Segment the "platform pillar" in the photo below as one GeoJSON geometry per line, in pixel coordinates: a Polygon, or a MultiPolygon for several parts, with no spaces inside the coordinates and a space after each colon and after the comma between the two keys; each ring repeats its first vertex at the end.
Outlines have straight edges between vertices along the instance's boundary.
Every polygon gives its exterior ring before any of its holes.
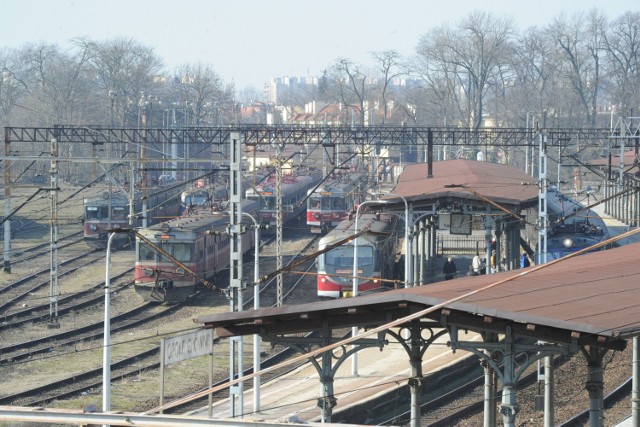
{"type": "Polygon", "coordinates": [[[545,380],[544,409],[544,427],[553,427],[555,422],[554,420],[555,416],[554,386],[554,373],[553,356],[549,355],[544,358],[545,362],[544,368],[545,380]]]}
{"type": "Polygon", "coordinates": [[[640,338],[636,335],[632,340],[633,349],[632,364],[632,407],[631,405],[632,413],[632,425],[636,426],[640,424],[640,338]]]}
{"type": "Polygon", "coordinates": [[[588,351],[584,348],[581,349],[587,360],[588,368],[586,386],[585,387],[589,394],[590,405],[589,414],[589,427],[601,427],[603,423],[603,371],[602,360],[608,350],[596,347],[590,347],[588,351]]]}
{"type": "MultiPolygon", "coordinates": [[[[483,427],[496,427],[496,376],[492,366],[483,359],[481,362],[484,370],[484,420],[483,427]]],[[[485,342],[497,342],[496,334],[487,332],[482,334],[485,342]]],[[[485,350],[484,352],[488,358],[491,358],[491,350],[485,350]]]]}
{"type": "Polygon", "coordinates": [[[517,410],[516,392],[517,386],[517,381],[515,361],[515,348],[511,331],[507,325],[505,337],[505,351],[503,354],[503,382],[502,403],[500,407],[500,412],[503,417],[503,425],[506,427],[515,427],[515,423],[517,410]]]}
{"type": "Polygon", "coordinates": [[[410,358],[411,378],[409,382],[411,398],[411,416],[410,427],[420,427],[421,423],[421,411],[420,407],[422,383],[423,382],[422,367],[423,341],[421,338],[421,331],[420,320],[412,321],[410,328],[411,332],[410,347],[410,358]]]}
{"type": "Polygon", "coordinates": [[[322,371],[320,376],[321,390],[321,396],[318,400],[318,405],[321,411],[321,423],[330,423],[332,416],[332,409],[336,406],[337,402],[334,396],[334,390],[333,386],[334,384],[331,360],[333,354],[329,351],[322,352],[322,371]]]}

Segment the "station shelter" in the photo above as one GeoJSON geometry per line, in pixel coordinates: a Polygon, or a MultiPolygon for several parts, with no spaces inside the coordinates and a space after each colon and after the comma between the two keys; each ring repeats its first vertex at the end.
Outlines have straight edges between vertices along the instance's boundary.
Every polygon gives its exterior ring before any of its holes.
{"type": "MultiPolygon", "coordinates": [[[[392,210],[399,213],[407,206],[409,213],[411,270],[409,287],[442,280],[438,266],[438,259],[451,255],[481,255],[488,263],[495,249],[496,271],[518,269],[521,254],[525,250],[532,259],[537,239],[538,198],[539,193],[537,180],[518,169],[508,165],[461,159],[435,162],[407,165],[398,178],[396,186],[382,200],[384,205],[369,205],[368,210],[392,210]]],[[[491,269],[487,267],[486,272],[491,273],[491,269]]]]}

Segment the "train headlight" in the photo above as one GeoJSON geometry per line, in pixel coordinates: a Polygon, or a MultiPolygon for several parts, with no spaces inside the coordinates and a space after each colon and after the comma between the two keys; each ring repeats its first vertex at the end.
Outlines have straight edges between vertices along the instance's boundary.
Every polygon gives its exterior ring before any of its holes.
{"type": "Polygon", "coordinates": [[[184,276],[186,272],[185,271],[183,268],[177,268],[175,271],[176,274],[182,276],[184,276]]]}
{"type": "Polygon", "coordinates": [[[97,225],[93,224],[91,224],[90,227],[91,231],[96,231],[97,229],[97,225]]]}
{"type": "Polygon", "coordinates": [[[572,238],[568,237],[564,239],[563,244],[565,247],[566,248],[570,248],[574,246],[574,242],[572,238]]]}
{"type": "Polygon", "coordinates": [[[322,277],[321,280],[322,283],[326,283],[327,279],[326,281],[326,277],[322,277]]]}
{"type": "Polygon", "coordinates": [[[152,277],[154,273],[154,270],[150,268],[145,268],[144,271],[144,275],[147,277],[152,277]]]}

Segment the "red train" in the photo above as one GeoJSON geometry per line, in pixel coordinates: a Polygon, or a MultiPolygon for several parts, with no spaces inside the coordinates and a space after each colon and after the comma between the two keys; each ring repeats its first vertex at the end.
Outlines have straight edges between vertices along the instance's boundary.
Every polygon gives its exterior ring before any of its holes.
{"type": "MultiPolygon", "coordinates": [[[[321,181],[321,175],[320,171],[314,170],[306,170],[299,168],[294,173],[283,176],[281,188],[282,194],[282,214],[283,224],[294,218],[300,217],[306,210],[306,203],[304,203],[308,190],[313,188],[321,181]]],[[[246,192],[247,199],[259,201],[260,205],[260,211],[259,216],[261,224],[269,224],[272,231],[276,224],[276,180],[275,175],[271,174],[254,188],[249,188],[246,192]]]]}
{"type": "MultiPolygon", "coordinates": [[[[388,282],[383,282],[378,279],[398,279],[395,276],[398,271],[396,261],[399,250],[399,240],[400,230],[395,216],[386,214],[363,214],[358,219],[358,229],[376,232],[376,234],[364,235],[357,238],[358,252],[358,269],[357,274],[359,278],[358,293],[368,292],[392,286],[388,282]]],[[[325,253],[316,258],[317,272],[317,295],[322,298],[338,298],[353,292],[354,245],[354,239],[325,253]]],[[[320,239],[318,247],[319,251],[354,234],[355,224],[355,219],[348,219],[339,223],[337,227],[320,239]]]]}
{"type": "MultiPolygon", "coordinates": [[[[85,243],[94,249],[102,249],[106,248],[109,229],[129,228],[130,205],[128,196],[122,193],[113,193],[109,195],[107,187],[97,190],[95,195],[84,198],[83,226],[85,243]]],[[[147,191],[146,206],[146,212],[143,212],[142,193],[138,191],[134,194],[133,202],[133,210],[134,216],[133,227],[140,227],[143,223],[143,217],[147,218],[147,226],[181,215],[180,194],[184,189],[184,185],[177,184],[173,186],[161,189],[151,189],[147,191]]],[[[130,242],[131,237],[123,232],[115,235],[111,245],[115,249],[121,248],[130,242]]]]}
{"type": "Polygon", "coordinates": [[[345,175],[336,175],[328,179],[317,188],[309,190],[308,194],[306,219],[312,233],[318,233],[326,232],[337,225],[342,221],[347,218],[350,213],[354,212],[357,204],[364,200],[365,186],[365,176],[360,173],[345,175]]]}
{"type": "MultiPolygon", "coordinates": [[[[139,231],[142,236],[169,254],[200,277],[195,277],[159,253],[153,246],[138,238],[136,243],[135,280],[135,290],[145,301],[166,302],[176,302],[186,300],[201,283],[200,276],[209,279],[215,274],[230,267],[230,237],[225,231],[230,218],[225,214],[211,213],[209,208],[193,211],[189,216],[178,218],[151,226],[139,231]]],[[[242,250],[243,254],[254,248],[254,233],[244,233],[242,240],[242,250]]],[[[243,212],[255,215],[258,206],[256,202],[244,200],[242,204],[243,212]]],[[[249,220],[246,225],[253,224],[249,220]]]]}

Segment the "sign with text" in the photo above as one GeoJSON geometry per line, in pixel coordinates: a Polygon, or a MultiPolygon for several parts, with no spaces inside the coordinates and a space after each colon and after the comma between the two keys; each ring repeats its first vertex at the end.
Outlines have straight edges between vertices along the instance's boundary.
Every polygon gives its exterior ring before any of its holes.
{"type": "Polygon", "coordinates": [[[169,338],[163,340],[164,350],[164,364],[166,365],[213,353],[213,329],[207,329],[205,330],[199,330],[195,332],[175,337],[169,338]]]}

